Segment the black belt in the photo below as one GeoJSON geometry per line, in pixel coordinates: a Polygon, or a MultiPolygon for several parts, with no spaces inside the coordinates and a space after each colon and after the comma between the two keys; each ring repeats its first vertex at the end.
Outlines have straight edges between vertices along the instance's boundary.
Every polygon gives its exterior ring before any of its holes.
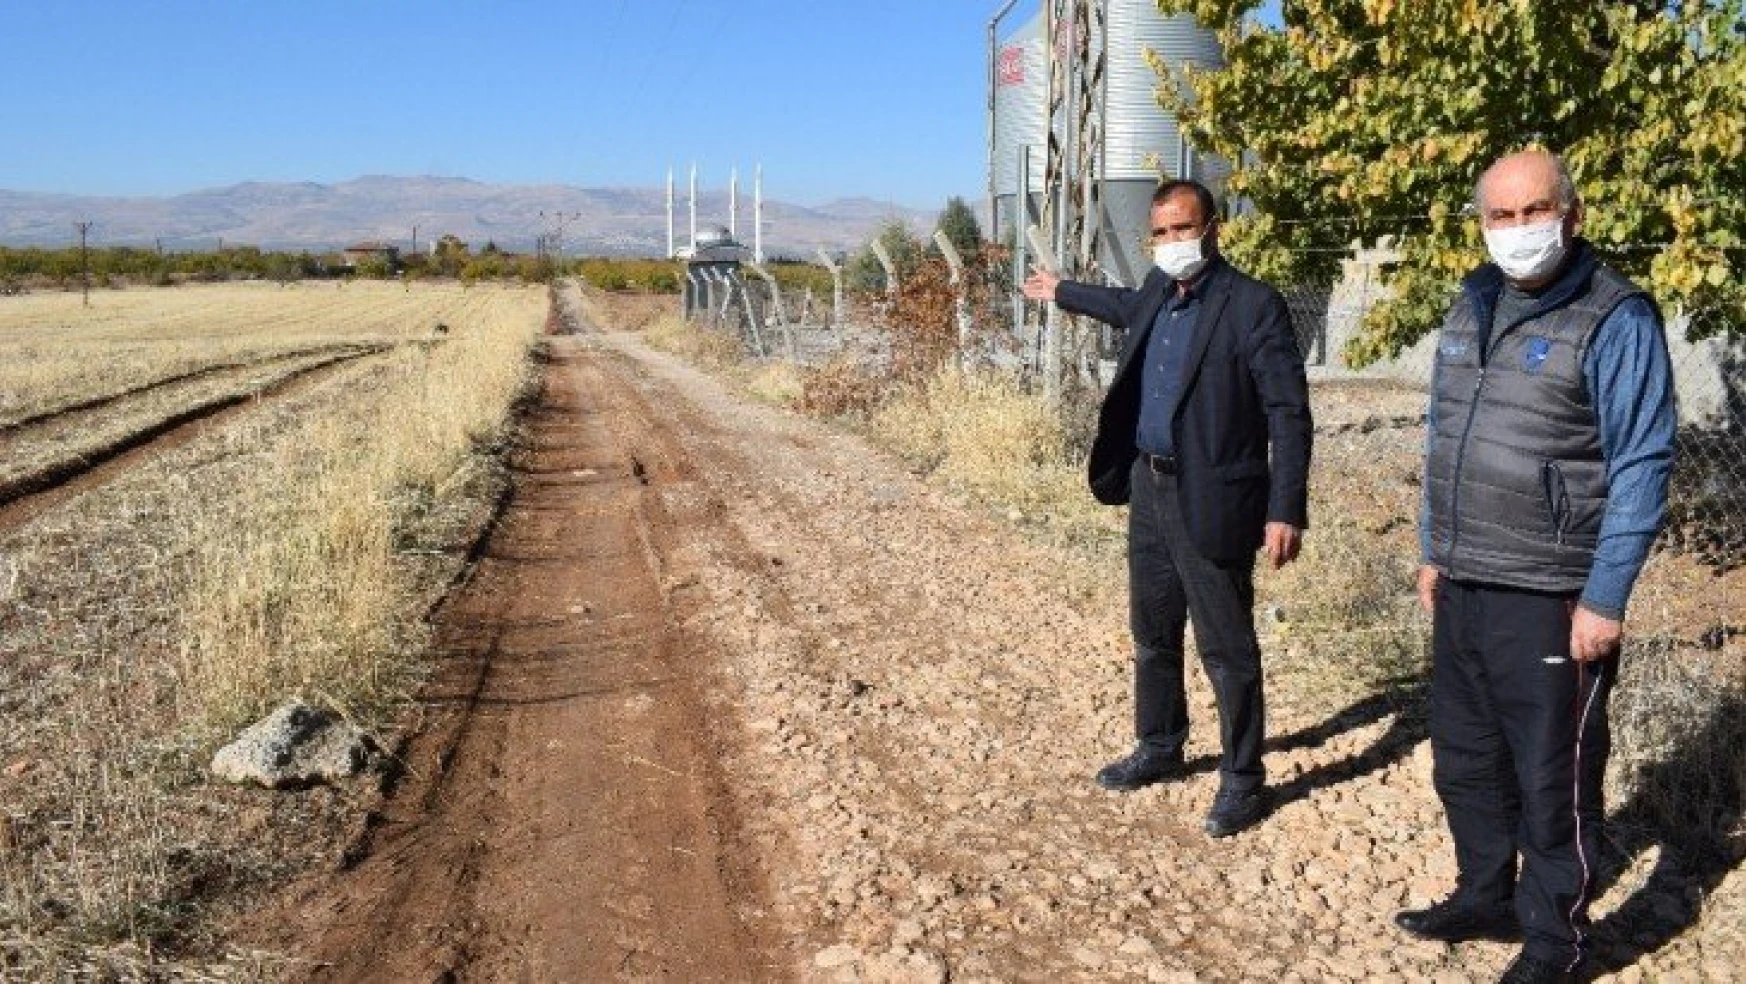
{"type": "Polygon", "coordinates": [[[1174,475],[1178,474],[1177,459],[1173,456],[1160,456],[1140,451],[1140,457],[1147,465],[1150,471],[1156,475],[1174,475]]]}

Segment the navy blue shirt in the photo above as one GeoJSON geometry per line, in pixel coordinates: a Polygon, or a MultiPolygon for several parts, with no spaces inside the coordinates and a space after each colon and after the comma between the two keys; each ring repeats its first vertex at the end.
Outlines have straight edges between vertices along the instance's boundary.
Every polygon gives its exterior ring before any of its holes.
{"type": "Polygon", "coordinates": [[[1192,283],[1175,282],[1151,329],[1145,351],[1136,445],[1142,452],[1167,457],[1175,454],[1171,424],[1181,392],[1188,350],[1195,330],[1206,285],[1214,273],[1214,265],[1210,263],[1192,283]]]}

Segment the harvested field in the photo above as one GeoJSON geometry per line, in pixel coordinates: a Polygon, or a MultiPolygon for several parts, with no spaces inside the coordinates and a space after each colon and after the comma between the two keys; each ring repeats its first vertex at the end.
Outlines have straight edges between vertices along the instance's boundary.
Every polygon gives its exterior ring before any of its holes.
{"type": "Polygon", "coordinates": [[[545,323],[544,289],[429,287],[312,290],[243,285],[101,294],[87,312],[76,295],[35,295],[0,302],[11,385],[28,382],[0,439],[9,500],[0,510],[0,977],[135,976],[153,967],[253,976],[260,961],[227,950],[208,918],[283,874],[319,861],[352,821],[355,790],[320,790],[298,797],[251,794],[210,782],[203,765],[228,730],[294,693],[339,708],[388,733],[420,675],[424,612],[458,571],[501,486],[493,452],[512,401],[528,382],[526,351],[545,323]],[[113,374],[101,372],[109,345],[122,354],[113,374]]]}

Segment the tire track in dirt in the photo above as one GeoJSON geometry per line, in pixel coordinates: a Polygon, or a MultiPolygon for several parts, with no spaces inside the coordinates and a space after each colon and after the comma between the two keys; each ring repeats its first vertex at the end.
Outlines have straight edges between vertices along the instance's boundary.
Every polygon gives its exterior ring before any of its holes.
{"type": "Polygon", "coordinates": [[[688,494],[695,475],[658,416],[575,337],[551,338],[542,396],[525,420],[526,444],[513,458],[511,496],[470,577],[435,616],[440,665],[423,698],[428,720],[405,752],[406,778],[387,797],[348,856],[350,871],[312,878],[292,891],[279,945],[308,961],[309,976],[324,980],[764,980],[786,976],[766,963],[761,878],[732,858],[735,819],[714,752],[715,731],[698,689],[712,655],[673,628],[670,606],[677,579],[662,558],[694,526],[713,522],[720,505],[688,494]]]}
{"type": "MultiPolygon", "coordinates": [[[[375,346],[359,351],[348,351],[289,372],[259,390],[229,394],[199,402],[93,448],[52,463],[27,474],[0,481],[0,531],[17,527],[72,497],[102,485],[144,461],[182,445],[206,427],[221,425],[239,413],[253,412],[264,400],[282,398],[315,384],[358,360],[379,356],[392,349],[388,346],[375,346]]],[[[71,415],[71,411],[49,417],[57,421],[71,415]]]]}
{"type": "Polygon", "coordinates": [[[127,400],[136,399],[174,386],[206,379],[229,372],[261,369],[279,363],[287,363],[314,356],[330,353],[368,354],[381,351],[387,346],[328,345],[273,354],[260,359],[218,363],[175,374],[125,389],[68,404],[13,420],[0,423],[0,439],[9,439],[18,432],[64,420],[75,415],[105,409],[127,400]]]}

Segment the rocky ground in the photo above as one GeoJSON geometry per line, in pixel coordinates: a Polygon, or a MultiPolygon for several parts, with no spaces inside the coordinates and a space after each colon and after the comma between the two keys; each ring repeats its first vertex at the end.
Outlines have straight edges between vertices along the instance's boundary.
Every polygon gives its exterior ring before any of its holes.
{"type": "MultiPolygon", "coordinates": [[[[1099,791],[1088,779],[1102,762],[1126,750],[1130,736],[1124,600],[1119,556],[1088,556],[1043,545],[1000,513],[965,503],[916,479],[861,441],[783,412],[746,404],[701,374],[622,335],[606,334],[599,343],[617,356],[653,405],[667,406],[704,483],[726,505],[725,525],[768,559],[757,571],[710,559],[728,553],[706,536],[690,544],[683,622],[722,655],[712,669],[718,717],[744,726],[724,747],[730,783],[743,802],[743,846],[768,865],[780,918],[795,929],[802,975],[821,979],[1486,980],[1513,952],[1492,943],[1452,948],[1404,940],[1389,921],[1396,908],[1437,899],[1450,888],[1454,871],[1412,693],[1360,695],[1331,715],[1318,703],[1276,699],[1268,764],[1281,804],[1263,827],[1224,842],[1208,841],[1198,824],[1217,787],[1215,715],[1203,677],[1193,676],[1195,774],[1187,781],[1120,796],[1099,791]]],[[[1682,878],[1677,864],[1653,851],[1620,861],[1596,910],[1605,959],[1628,979],[1729,979],[1743,946],[1739,923],[1720,914],[1741,912],[1741,877],[1682,878]]]]}

